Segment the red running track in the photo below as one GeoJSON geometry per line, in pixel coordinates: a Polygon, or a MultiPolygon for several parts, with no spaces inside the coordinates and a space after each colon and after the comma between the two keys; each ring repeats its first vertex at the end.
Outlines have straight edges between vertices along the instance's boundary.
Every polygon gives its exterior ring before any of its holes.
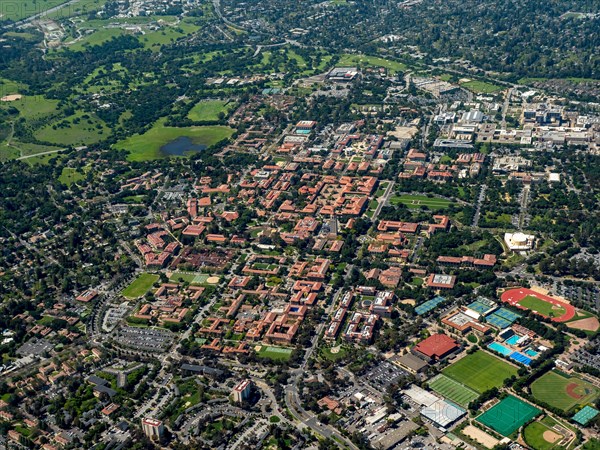
{"type": "MultiPolygon", "coordinates": [[[[551,297],[532,290],[527,288],[513,288],[502,293],[501,298],[502,301],[523,310],[530,310],[522,306],[518,303],[529,294],[554,305],[562,307],[566,310],[563,316],[551,318],[552,322],[566,322],[574,318],[576,314],[575,308],[571,305],[560,301],[551,297]]],[[[537,312],[535,313],[543,317],[548,317],[537,312]]]]}

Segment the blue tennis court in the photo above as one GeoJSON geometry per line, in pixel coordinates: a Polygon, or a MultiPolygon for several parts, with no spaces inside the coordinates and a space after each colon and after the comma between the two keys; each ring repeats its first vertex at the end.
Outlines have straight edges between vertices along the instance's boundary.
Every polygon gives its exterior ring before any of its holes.
{"type": "Polygon", "coordinates": [[[488,312],[492,307],[481,302],[477,300],[467,306],[470,309],[477,312],[482,315],[488,312]]]}
{"type": "Polygon", "coordinates": [[[509,358],[517,362],[528,366],[532,363],[532,359],[518,352],[513,352],[513,353],[509,355],[509,358]]]}
{"type": "Polygon", "coordinates": [[[420,305],[415,308],[415,313],[416,311],[417,315],[422,315],[436,308],[439,304],[443,303],[446,299],[444,297],[438,296],[420,305]]]}
{"type": "Polygon", "coordinates": [[[491,324],[501,329],[505,328],[509,326],[522,316],[509,310],[505,308],[500,308],[491,314],[486,317],[486,321],[491,324]]]}

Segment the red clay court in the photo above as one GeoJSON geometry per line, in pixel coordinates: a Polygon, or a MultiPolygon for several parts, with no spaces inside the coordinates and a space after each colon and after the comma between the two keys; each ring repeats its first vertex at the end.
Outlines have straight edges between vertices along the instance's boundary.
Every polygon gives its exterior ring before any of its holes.
{"type": "Polygon", "coordinates": [[[504,302],[524,310],[533,310],[539,315],[550,318],[555,322],[566,322],[574,318],[576,314],[575,308],[571,305],[560,301],[554,298],[526,288],[513,288],[502,293],[501,298],[502,302],[504,302]],[[547,308],[538,308],[522,305],[521,302],[527,297],[533,297],[543,302],[548,303],[547,308]],[[565,310],[559,317],[552,317],[548,314],[544,313],[553,309],[560,310],[565,310]]]}

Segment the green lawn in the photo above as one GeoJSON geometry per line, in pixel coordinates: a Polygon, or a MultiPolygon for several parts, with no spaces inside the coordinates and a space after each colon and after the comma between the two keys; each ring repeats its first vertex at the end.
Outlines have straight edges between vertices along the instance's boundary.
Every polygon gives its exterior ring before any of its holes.
{"type": "Polygon", "coordinates": [[[226,115],[230,109],[234,106],[234,103],[224,100],[204,100],[199,102],[192,108],[188,114],[189,119],[196,122],[211,121],[216,121],[220,119],[219,114],[222,113],[226,115]]]}
{"type": "MultiPolygon", "coordinates": [[[[148,32],[139,38],[140,42],[146,47],[155,51],[159,50],[162,45],[168,44],[176,41],[176,40],[194,33],[200,29],[200,27],[185,20],[178,23],[173,23],[168,25],[157,31],[148,32]]],[[[171,20],[175,20],[173,17],[171,20]]]]}
{"type": "Polygon", "coordinates": [[[600,439],[596,438],[591,438],[590,440],[583,445],[582,450],[598,450],[600,447],[600,439]]]}
{"type": "MultiPolygon", "coordinates": [[[[11,143],[11,146],[19,150],[22,156],[35,155],[40,153],[44,153],[50,151],[62,149],[62,147],[53,146],[45,145],[40,145],[31,143],[16,141],[14,139],[11,143]]],[[[55,154],[50,156],[57,156],[55,154]]]]}
{"type": "Polygon", "coordinates": [[[164,120],[160,120],[148,131],[142,135],[134,135],[116,144],[115,148],[127,150],[130,152],[128,159],[132,161],[142,161],[159,159],[165,157],[160,148],[180,137],[188,137],[196,145],[202,145],[211,146],[224,139],[230,138],[234,132],[232,128],[221,126],[198,126],[182,128],[170,127],[164,126],[164,120]]]}
{"type": "Polygon", "coordinates": [[[340,346],[339,351],[336,353],[332,353],[330,347],[323,347],[321,348],[321,352],[322,356],[329,360],[334,362],[345,357],[348,353],[348,349],[340,346]]]}
{"type": "Polygon", "coordinates": [[[438,198],[430,198],[424,195],[402,195],[400,196],[392,196],[390,199],[390,203],[394,205],[400,204],[404,204],[407,208],[424,208],[426,207],[432,210],[439,210],[444,209],[454,204],[449,200],[438,198]]]}
{"type": "Polygon", "coordinates": [[[21,99],[9,102],[4,102],[0,105],[4,107],[14,107],[19,110],[20,116],[26,119],[35,119],[52,114],[59,112],[57,111],[58,100],[51,99],[47,99],[41,95],[36,95],[34,96],[23,96],[21,99]]]}
{"type": "Polygon", "coordinates": [[[482,393],[494,387],[501,387],[505,379],[517,374],[517,368],[492,355],[480,350],[472,354],[467,355],[455,363],[443,370],[443,374],[476,391],[482,393]]]}
{"type": "Polygon", "coordinates": [[[47,125],[34,133],[35,137],[41,141],[62,145],[70,145],[77,146],[94,144],[110,136],[110,130],[103,121],[94,115],[83,112],[78,112],[73,115],[56,121],[47,125]]]}
{"type": "MultiPolygon", "coordinates": [[[[3,78],[0,78],[0,97],[3,97],[7,95],[16,94],[20,94],[27,86],[21,83],[11,80],[3,78]]],[[[13,102],[8,102],[4,105],[9,105],[13,102]]]]}
{"type": "Polygon", "coordinates": [[[149,291],[155,282],[159,279],[158,275],[146,273],[141,273],[122,293],[122,295],[127,298],[133,299],[145,295],[149,291]]]}
{"type": "Polygon", "coordinates": [[[48,163],[51,159],[56,158],[60,158],[60,154],[59,153],[55,153],[53,154],[43,155],[31,157],[23,160],[27,165],[33,166],[39,164],[43,165],[48,163]]]}
{"type": "Polygon", "coordinates": [[[343,54],[336,66],[341,67],[353,66],[364,67],[382,67],[388,69],[393,74],[404,71],[408,68],[406,65],[400,62],[386,59],[379,57],[359,54],[343,54]]]}
{"type": "Polygon", "coordinates": [[[267,358],[278,361],[287,361],[290,357],[293,350],[289,348],[270,346],[262,346],[258,352],[258,356],[267,358]]]}
{"type": "Polygon", "coordinates": [[[503,87],[499,86],[489,83],[481,81],[474,80],[462,83],[461,82],[461,86],[475,93],[482,93],[484,94],[495,93],[504,89],[503,87]]]}
{"type": "Polygon", "coordinates": [[[550,371],[532,383],[530,387],[533,396],[538,400],[566,412],[577,406],[581,406],[593,402],[600,397],[600,390],[593,385],[577,377],[571,377],[559,371],[550,371]]]}
{"type": "Polygon", "coordinates": [[[528,295],[519,302],[519,305],[543,315],[547,317],[559,317],[563,315],[566,311],[564,307],[559,307],[557,308],[552,304],[532,295],[528,295]]]}
{"type": "Polygon", "coordinates": [[[89,47],[93,46],[100,45],[116,37],[126,34],[124,30],[117,28],[107,28],[96,30],[88,34],[81,39],[72,43],[68,48],[73,51],[82,51],[89,47]]]}

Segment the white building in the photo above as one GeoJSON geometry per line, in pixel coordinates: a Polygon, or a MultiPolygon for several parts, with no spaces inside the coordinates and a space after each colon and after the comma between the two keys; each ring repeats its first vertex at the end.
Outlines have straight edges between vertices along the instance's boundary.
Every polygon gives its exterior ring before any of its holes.
{"type": "Polygon", "coordinates": [[[531,250],[535,244],[535,236],[522,233],[521,231],[516,233],[505,233],[504,240],[509,249],[516,252],[525,251],[531,250]]]}
{"type": "Polygon", "coordinates": [[[164,427],[162,421],[156,419],[150,418],[142,418],[142,428],[145,435],[149,438],[155,440],[159,440],[162,436],[164,431],[164,427]]]}
{"type": "Polygon", "coordinates": [[[249,397],[252,385],[251,380],[247,379],[241,382],[235,386],[232,392],[233,400],[238,403],[242,403],[246,399],[249,397]]]}

